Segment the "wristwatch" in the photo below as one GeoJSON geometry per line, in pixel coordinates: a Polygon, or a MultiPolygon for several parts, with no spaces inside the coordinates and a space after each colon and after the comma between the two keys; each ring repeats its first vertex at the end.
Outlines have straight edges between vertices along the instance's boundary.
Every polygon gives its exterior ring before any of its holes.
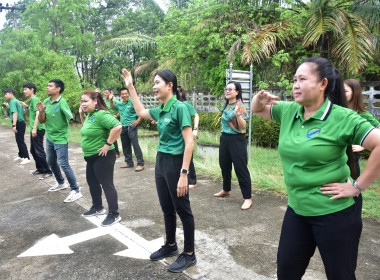
{"type": "Polygon", "coordinates": [[[189,174],[189,170],[182,168],[181,171],[181,173],[188,174],[189,174]]]}
{"type": "Polygon", "coordinates": [[[16,125],[12,125],[12,127],[16,127],[16,125]]]}

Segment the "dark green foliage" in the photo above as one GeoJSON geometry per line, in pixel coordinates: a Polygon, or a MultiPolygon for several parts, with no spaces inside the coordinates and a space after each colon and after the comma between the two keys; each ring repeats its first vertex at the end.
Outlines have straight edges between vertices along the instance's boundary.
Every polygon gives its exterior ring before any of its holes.
{"type": "Polygon", "coordinates": [[[252,116],[252,141],[255,145],[263,147],[272,148],[277,148],[280,130],[280,125],[278,122],[267,120],[257,116],[252,116]]]}

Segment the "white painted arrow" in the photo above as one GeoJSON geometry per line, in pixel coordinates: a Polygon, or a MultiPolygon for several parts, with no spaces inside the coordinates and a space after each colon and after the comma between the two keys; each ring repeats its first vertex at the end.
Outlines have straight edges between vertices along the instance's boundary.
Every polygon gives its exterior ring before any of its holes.
{"type": "Polygon", "coordinates": [[[101,222],[100,218],[95,216],[96,217],[87,217],[85,218],[97,226],[96,228],[61,238],[54,234],[46,237],[39,241],[32,247],[17,257],[24,257],[63,254],[70,254],[75,253],[68,247],[82,242],[105,235],[109,234],[129,248],[115,254],[115,255],[124,256],[132,258],[145,259],[149,259],[149,255],[163,244],[163,237],[152,241],[148,241],[131,230],[120,224],[115,224],[109,227],[101,227],[101,222]]]}

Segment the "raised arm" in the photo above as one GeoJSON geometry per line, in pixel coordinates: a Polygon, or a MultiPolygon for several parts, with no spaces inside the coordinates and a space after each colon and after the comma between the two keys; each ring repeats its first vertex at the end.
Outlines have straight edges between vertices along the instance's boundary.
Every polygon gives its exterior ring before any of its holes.
{"type": "Polygon", "coordinates": [[[151,117],[149,113],[149,110],[144,108],[143,104],[141,102],[133,85],[131,73],[126,70],[126,69],[122,69],[122,76],[124,80],[130,94],[134,108],[138,116],[145,119],[151,119],[151,117]]]}
{"type": "Polygon", "coordinates": [[[38,115],[38,119],[39,123],[45,123],[46,119],[46,115],[45,113],[46,105],[45,107],[41,101],[40,101],[36,103],[36,105],[38,109],[39,113],[38,115]]]}
{"type": "Polygon", "coordinates": [[[255,114],[266,119],[271,120],[271,115],[270,111],[271,105],[275,105],[279,103],[278,102],[279,97],[271,94],[268,91],[262,90],[254,96],[252,100],[251,111],[255,114]]]}

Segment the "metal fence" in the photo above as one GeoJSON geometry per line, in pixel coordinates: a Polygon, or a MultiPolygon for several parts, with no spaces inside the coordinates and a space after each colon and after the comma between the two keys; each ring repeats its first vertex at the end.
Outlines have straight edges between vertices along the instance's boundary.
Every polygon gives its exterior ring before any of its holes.
{"type": "Polygon", "coordinates": [[[362,90],[363,97],[363,101],[365,105],[367,110],[376,118],[380,118],[380,81],[377,81],[373,82],[364,82],[361,84],[363,91],[362,90]]]}

